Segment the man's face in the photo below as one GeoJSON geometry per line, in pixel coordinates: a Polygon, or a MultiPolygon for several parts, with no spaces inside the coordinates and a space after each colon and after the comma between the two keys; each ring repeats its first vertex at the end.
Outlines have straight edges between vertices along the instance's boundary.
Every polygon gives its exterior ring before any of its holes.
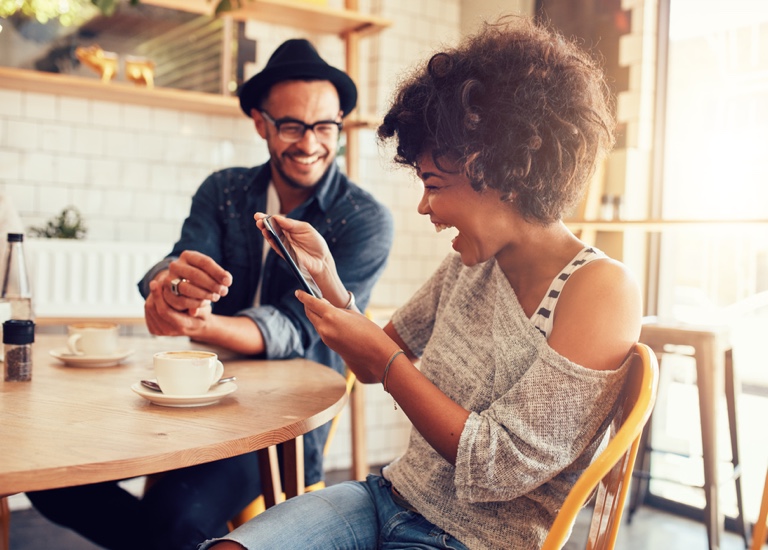
{"type": "MultiPolygon", "coordinates": [[[[289,142],[278,134],[278,126],[299,122],[309,125],[322,121],[329,122],[341,122],[340,102],[336,88],[328,81],[286,81],[273,85],[259,112],[253,109],[252,114],[258,132],[267,142],[273,170],[273,180],[276,186],[286,186],[296,189],[309,189],[315,186],[334,160],[338,144],[338,131],[334,125],[325,124],[312,130],[307,130],[293,143],[289,142]]],[[[296,140],[296,136],[286,136],[296,140]]]]}

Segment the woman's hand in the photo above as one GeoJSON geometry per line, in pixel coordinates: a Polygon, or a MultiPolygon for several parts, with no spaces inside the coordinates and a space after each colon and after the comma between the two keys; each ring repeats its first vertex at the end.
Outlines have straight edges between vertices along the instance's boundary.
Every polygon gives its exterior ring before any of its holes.
{"type": "MultiPolygon", "coordinates": [[[[325,298],[332,304],[338,307],[344,307],[349,299],[349,295],[338,275],[333,257],[325,240],[312,225],[306,222],[293,219],[278,215],[270,217],[271,224],[278,225],[292,246],[296,254],[296,260],[299,265],[308,271],[317,284],[325,298]]],[[[264,222],[266,214],[258,212],[254,216],[257,226],[261,231],[265,239],[276,252],[281,253],[272,242],[272,235],[267,229],[264,222]]]]}
{"type": "Polygon", "coordinates": [[[315,327],[323,342],[340,355],[362,383],[377,383],[381,382],[387,358],[400,348],[398,344],[393,340],[375,323],[360,313],[335,307],[324,299],[318,299],[302,291],[297,291],[296,296],[304,304],[307,317],[315,327]]]}
{"type": "MultiPolygon", "coordinates": [[[[320,234],[309,223],[276,215],[271,218],[271,222],[278,225],[285,235],[296,252],[298,263],[308,271],[314,277],[320,275],[329,261],[333,263],[333,259],[326,242],[320,234]]],[[[265,239],[279,255],[280,251],[272,242],[272,234],[267,230],[263,219],[269,216],[262,213],[255,213],[254,218],[265,239]]]]}

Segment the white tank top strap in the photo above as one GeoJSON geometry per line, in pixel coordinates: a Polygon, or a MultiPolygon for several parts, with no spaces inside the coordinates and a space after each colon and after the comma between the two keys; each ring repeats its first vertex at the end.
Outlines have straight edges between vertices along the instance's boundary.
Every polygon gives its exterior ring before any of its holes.
{"type": "Polygon", "coordinates": [[[585,247],[566,265],[556,278],[552,282],[543,299],[530,319],[536,328],[547,338],[551,334],[554,318],[554,314],[558,299],[565,284],[572,273],[590,262],[598,259],[607,258],[607,255],[595,247],[585,247]]]}

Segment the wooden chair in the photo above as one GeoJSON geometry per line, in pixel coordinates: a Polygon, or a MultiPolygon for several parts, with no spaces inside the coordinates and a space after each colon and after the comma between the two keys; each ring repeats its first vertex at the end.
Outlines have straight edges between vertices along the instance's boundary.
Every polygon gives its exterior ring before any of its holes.
{"type": "Polygon", "coordinates": [[[759,514],[753,530],[750,550],[761,550],[766,540],[766,536],[768,517],[768,472],[767,470],[759,514]]]}
{"type": "Polygon", "coordinates": [[[659,376],[656,357],[646,345],[637,343],[635,347],[623,393],[621,407],[610,428],[608,445],[584,472],[571,490],[556,517],[541,550],[560,550],[568,539],[578,513],[597,488],[597,493],[586,548],[590,550],[610,550],[614,548],[626,498],[629,490],[633,468],[643,428],[650,417],[655,402],[659,376]]]}

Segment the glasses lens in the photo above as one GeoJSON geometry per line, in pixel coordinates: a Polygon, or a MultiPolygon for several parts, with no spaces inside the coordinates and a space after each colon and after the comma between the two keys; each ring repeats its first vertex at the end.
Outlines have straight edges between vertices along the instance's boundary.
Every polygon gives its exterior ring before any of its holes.
{"type": "Polygon", "coordinates": [[[315,134],[320,138],[331,138],[335,136],[338,130],[338,126],[334,123],[320,123],[315,125],[314,130],[315,134]]]}
{"type": "Polygon", "coordinates": [[[279,133],[281,137],[287,141],[296,141],[300,140],[303,136],[305,131],[304,125],[295,123],[281,123],[279,129],[279,133]]]}

